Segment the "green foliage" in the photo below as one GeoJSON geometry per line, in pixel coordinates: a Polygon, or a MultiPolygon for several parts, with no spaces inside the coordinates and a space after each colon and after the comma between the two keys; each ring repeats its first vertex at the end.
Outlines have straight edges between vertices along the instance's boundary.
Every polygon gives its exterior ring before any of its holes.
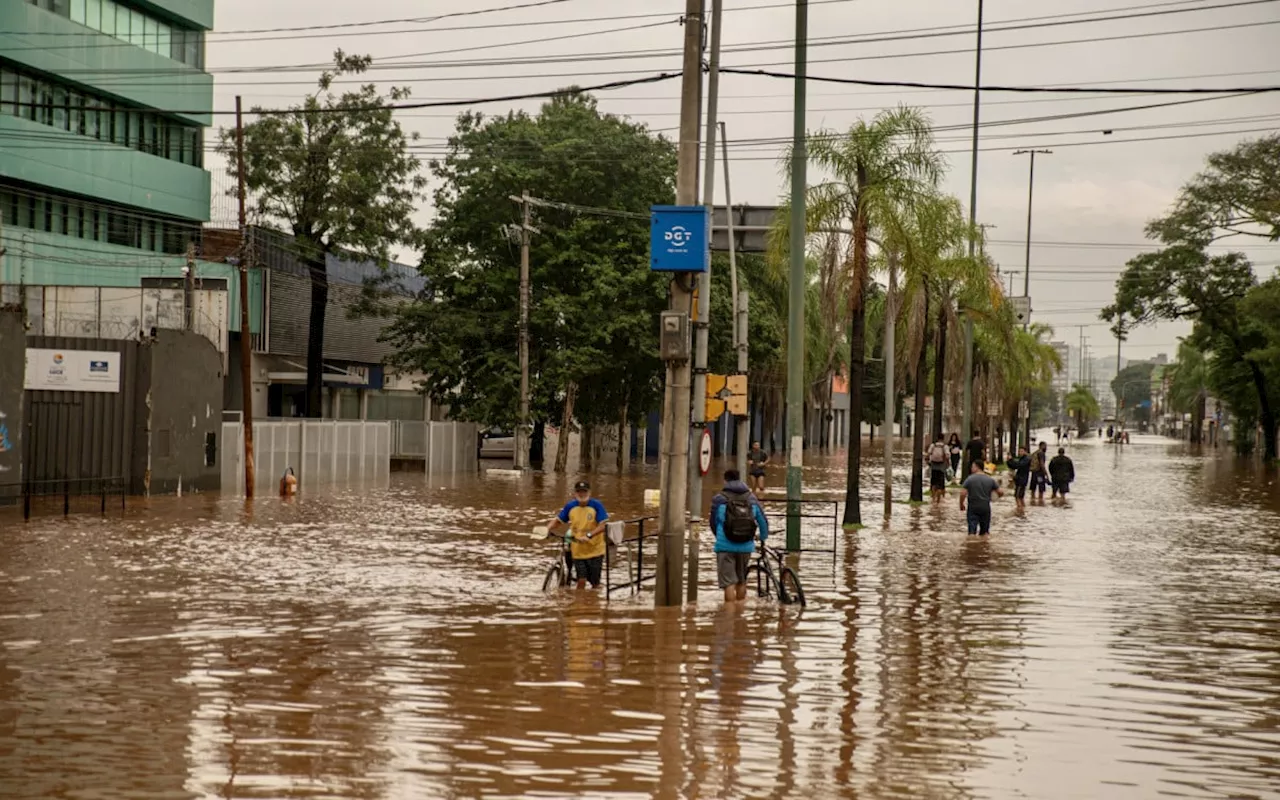
{"type": "MultiPolygon", "coordinates": [[[[519,279],[518,206],[509,198],[527,191],[531,196],[581,206],[645,213],[652,204],[670,203],[674,197],[675,147],[642,126],[600,112],[593,98],[579,94],[553,99],[535,117],[522,112],[490,119],[471,112],[460,116],[446,156],[430,166],[438,185],[433,197],[437,218],[429,236],[421,267],[430,287],[427,297],[400,310],[387,335],[398,350],[391,363],[428,374],[425,389],[459,418],[511,425],[518,419],[518,361],[519,279]]],[[[657,343],[657,317],[666,306],[667,279],[648,270],[648,220],[539,207],[531,247],[531,389],[535,419],[560,420],[567,386],[576,386],[579,393],[573,416],[585,423],[616,422],[623,407],[634,422],[660,402],[662,376],[657,343]]]]}
{"type": "Polygon", "coordinates": [[[1150,363],[1141,362],[1129,365],[1120,371],[1111,382],[1112,393],[1118,398],[1119,416],[1145,422],[1150,420],[1151,381],[1155,366],[1150,363]]]}
{"type": "Polygon", "coordinates": [[[1067,395],[1065,404],[1067,412],[1076,416],[1081,428],[1085,428],[1100,419],[1101,415],[1100,407],[1096,398],[1087,386],[1080,384],[1074,384],[1071,390],[1067,395]]]}
{"type": "MultiPolygon", "coordinates": [[[[318,91],[283,113],[266,114],[257,106],[249,111],[260,118],[244,126],[245,179],[254,208],[269,223],[281,224],[294,235],[306,260],[322,259],[324,254],[345,251],[360,257],[386,262],[394,245],[417,245],[420,233],[410,218],[426,184],[418,172],[421,163],[408,151],[408,143],[418,135],[406,135],[373,83],[335,96],[331,89],[335,78],[363,73],[373,61],[367,56],[349,56],[338,50],[333,69],[322,74],[318,91]]],[[[220,129],[218,151],[231,161],[230,174],[235,177],[235,129],[220,129]]],[[[408,89],[392,88],[388,98],[393,101],[408,97],[408,89]]]]}
{"type": "Polygon", "coordinates": [[[1248,447],[1254,423],[1261,422],[1266,459],[1276,458],[1277,415],[1280,397],[1280,352],[1276,351],[1275,312],[1280,310],[1272,289],[1258,286],[1249,260],[1240,253],[1207,254],[1206,246],[1219,239],[1243,235],[1275,239],[1280,233],[1280,134],[1240,145],[1231,151],[1209,156],[1209,168],[1184,186],[1171,213],[1148,224],[1147,235],[1166,245],[1159,251],[1144,253],[1130,260],[1118,283],[1115,302],[1102,311],[1102,318],[1117,323],[1122,316],[1133,325],[1187,318],[1197,323],[1191,344],[1206,355],[1205,382],[1237,415],[1237,445],[1248,447]]]}

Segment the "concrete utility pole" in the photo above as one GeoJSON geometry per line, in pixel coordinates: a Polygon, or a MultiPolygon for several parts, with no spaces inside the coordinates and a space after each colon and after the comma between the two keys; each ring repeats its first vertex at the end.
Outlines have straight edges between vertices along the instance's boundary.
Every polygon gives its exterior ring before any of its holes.
{"type": "Polygon", "coordinates": [[[242,98],[236,96],[236,145],[239,251],[240,352],[241,360],[242,404],[242,419],[245,496],[251,500],[255,494],[255,473],[253,431],[252,359],[249,286],[248,268],[251,251],[247,239],[246,187],[244,153],[244,137],[242,115],[242,98]]]}
{"type": "MultiPolygon", "coordinates": [[[[976,212],[977,200],[981,69],[983,24],[983,0],[978,0],[978,11],[972,140],[970,210],[969,220],[971,229],[976,227],[976,212]]],[[[972,390],[974,349],[973,326],[971,317],[966,313],[964,330],[965,336],[965,356],[963,398],[963,416],[962,435],[966,437],[970,435],[972,428],[972,390]]],[[[975,242],[970,238],[967,256],[972,260],[975,254],[975,242]]]]}
{"type": "MultiPolygon", "coordinates": [[[[695,339],[691,422],[689,432],[691,454],[699,449],[706,426],[706,392],[711,302],[711,270],[709,266],[698,278],[698,289],[695,299],[694,335],[695,339]]],[[[722,7],[723,0],[712,0],[711,45],[709,69],[703,192],[703,204],[710,212],[714,207],[715,142],[716,142],[722,7]]],[[[690,457],[688,503],[691,520],[701,520],[703,478],[699,462],[690,457]]],[[[698,565],[698,543],[696,537],[690,537],[688,544],[688,565],[687,600],[692,603],[697,601],[698,565]]]]}
{"type": "Polygon", "coordinates": [[[800,542],[804,424],[804,322],[806,222],[806,169],[807,159],[805,135],[808,0],[796,0],[795,66],[793,118],[793,146],[791,170],[790,264],[788,306],[787,389],[787,408],[788,464],[786,476],[788,506],[787,511],[786,542],[788,551],[799,550],[800,542]]]}
{"type": "Polygon", "coordinates": [[[512,200],[522,206],[520,282],[519,291],[519,342],[520,382],[520,418],[515,437],[514,469],[526,471],[529,467],[529,447],[531,426],[530,417],[529,348],[530,282],[530,246],[531,234],[537,232],[531,224],[531,204],[527,189],[519,196],[508,196],[512,200]]]}
{"type": "MultiPolygon", "coordinates": [[[[683,562],[686,528],[685,514],[689,451],[686,421],[690,410],[690,364],[688,360],[667,362],[662,423],[663,463],[660,493],[660,534],[656,582],[656,604],[660,606],[681,605],[683,562]]],[[[701,80],[701,45],[704,0],[686,0],[683,62],[676,201],[678,205],[695,205],[697,198],[699,139],[699,88],[701,80]]],[[[676,274],[670,285],[670,309],[688,314],[691,309],[692,292],[685,275],[676,274]]]]}
{"type": "MultiPolygon", "coordinates": [[[[1024,282],[1024,297],[1028,298],[1029,309],[1029,285],[1031,246],[1035,159],[1037,154],[1052,154],[1053,151],[1045,149],[1022,149],[1014,152],[1014,156],[1029,154],[1030,158],[1026,240],[1024,282]]],[[[1029,445],[1030,441],[1031,421],[1030,408],[1031,392],[1029,387],[1025,393],[1025,401],[1027,405],[1027,414],[1024,425],[1023,440],[1029,445]]],[[[1024,322],[1024,331],[1029,329],[1029,317],[1024,322]]]]}
{"type": "MultiPolygon", "coordinates": [[[[883,436],[884,464],[884,514],[886,519],[892,516],[892,498],[894,394],[896,306],[895,298],[898,255],[895,249],[888,254],[888,288],[886,297],[884,343],[885,364],[884,417],[886,430],[883,436]]],[[[920,424],[921,420],[916,420],[916,424],[920,424]]],[[[920,454],[913,454],[917,459],[920,454]]]]}
{"type": "MultiPolygon", "coordinates": [[[[734,214],[731,199],[726,127],[724,122],[719,122],[720,138],[723,157],[727,227],[731,283],[734,315],[733,344],[737,354],[737,372],[742,375],[748,374],[748,320],[749,292],[739,289],[736,259],[736,248],[734,226],[734,214]]],[[[736,420],[736,436],[737,442],[736,467],[742,476],[748,475],[747,456],[750,445],[750,408],[748,404],[748,414],[738,416],[736,420]]]]}

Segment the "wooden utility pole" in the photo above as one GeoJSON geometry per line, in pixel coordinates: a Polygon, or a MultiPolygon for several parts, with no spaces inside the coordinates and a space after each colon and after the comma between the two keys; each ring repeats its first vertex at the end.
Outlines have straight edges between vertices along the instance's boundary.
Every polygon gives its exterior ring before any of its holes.
{"type": "MultiPolygon", "coordinates": [[[[658,606],[678,606],[683,598],[683,563],[686,534],[686,505],[689,463],[688,425],[691,397],[691,362],[687,359],[667,361],[662,422],[662,460],[660,498],[660,531],[655,600],[658,606]]],[[[697,204],[700,102],[703,0],[686,0],[684,39],[676,201],[677,205],[690,206],[697,204]]],[[[670,285],[670,309],[687,315],[691,313],[692,285],[687,276],[676,273],[670,285]]]]}
{"type": "Polygon", "coordinates": [[[191,240],[188,244],[186,255],[186,262],[184,272],[184,329],[188,331],[194,330],[194,295],[196,260],[195,242],[191,240]]]}
{"type": "MultiPolygon", "coordinates": [[[[515,436],[514,469],[527,470],[529,466],[529,447],[531,428],[529,365],[529,345],[530,283],[530,236],[537,231],[531,224],[531,200],[526,189],[521,196],[508,196],[522,207],[519,306],[520,417],[515,436]]],[[[566,447],[568,437],[563,437],[566,447]]]]}
{"type": "Polygon", "coordinates": [[[245,497],[252,499],[255,493],[255,474],[253,430],[252,358],[248,261],[251,257],[251,249],[248,245],[244,148],[244,136],[242,116],[242,98],[236,96],[236,147],[239,247],[240,354],[241,358],[242,402],[242,418],[245,497]]]}

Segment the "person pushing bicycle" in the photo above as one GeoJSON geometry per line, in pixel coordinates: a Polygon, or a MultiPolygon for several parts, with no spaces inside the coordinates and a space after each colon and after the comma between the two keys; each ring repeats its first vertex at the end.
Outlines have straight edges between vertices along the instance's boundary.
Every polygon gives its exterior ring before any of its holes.
{"type": "Polygon", "coordinates": [[[768,522],[757,498],[742,481],[739,471],[731,469],[724,472],[724,488],[712,498],[710,517],[714,536],[719,586],[724,590],[725,604],[744,601],[747,593],[747,572],[757,535],[762,545],[768,537],[768,522]]]}
{"type": "Polygon", "coordinates": [[[556,534],[567,527],[570,533],[570,550],[573,572],[577,577],[577,589],[582,590],[589,581],[594,589],[600,586],[604,558],[606,551],[605,524],[609,516],[603,504],[592,496],[589,483],[584,480],[576,482],[573,496],[547,526],[550,533],[556,534]]]}

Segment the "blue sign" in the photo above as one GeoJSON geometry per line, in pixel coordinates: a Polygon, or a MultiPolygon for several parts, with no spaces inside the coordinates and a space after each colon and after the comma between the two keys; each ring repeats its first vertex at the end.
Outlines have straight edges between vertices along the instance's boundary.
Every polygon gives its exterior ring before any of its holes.
{"type": "Polygon", "coordinates": [[[701,273],[709,270],[710,260],[710,214],[705,206],[652,206],[651,211],[651,271],[701,273]]]}

